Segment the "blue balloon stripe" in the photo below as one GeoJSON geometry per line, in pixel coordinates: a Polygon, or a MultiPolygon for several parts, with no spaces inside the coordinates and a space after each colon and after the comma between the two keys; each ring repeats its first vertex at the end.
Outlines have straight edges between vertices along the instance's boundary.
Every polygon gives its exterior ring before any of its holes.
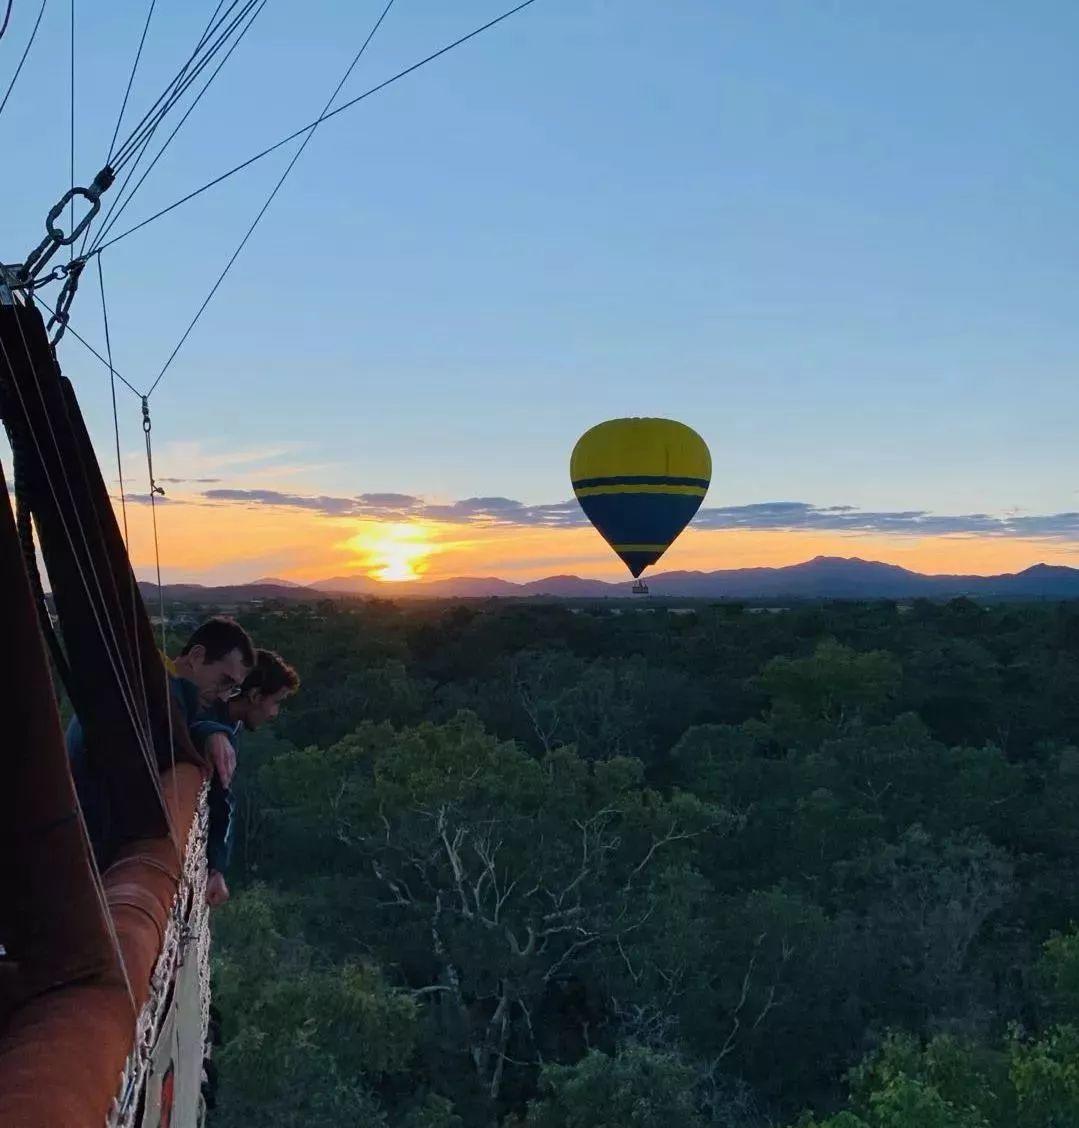
{"type": "Polygon", "coordinates": [[[634,575],[656,561],[695,515],[702,501],[700,495],[672,493],[635,493],[627,491],[617,493],[587,494],[579,499],[585,514],[603,537],[621,557],[634,575]],[[625,546],[626,551],[620,551],[618,546],[625,546]]]}

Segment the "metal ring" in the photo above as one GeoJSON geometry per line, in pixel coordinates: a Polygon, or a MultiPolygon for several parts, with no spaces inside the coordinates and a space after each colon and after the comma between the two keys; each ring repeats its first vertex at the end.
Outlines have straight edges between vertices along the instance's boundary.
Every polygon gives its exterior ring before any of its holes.
{"type": "Polygon", "coordinates": [[[100,210],[100,195],[82,187],[75,187],[68,190],[55,206],[50,211],[46,219],[46,229],[56,246],[69,246],[79,237],[100,210]],[[62,230],[56,226],[56,221],[68,204],[78,196],[80,196],[91,203],[91,208],[69,235],[65,236],[62,230]]]}

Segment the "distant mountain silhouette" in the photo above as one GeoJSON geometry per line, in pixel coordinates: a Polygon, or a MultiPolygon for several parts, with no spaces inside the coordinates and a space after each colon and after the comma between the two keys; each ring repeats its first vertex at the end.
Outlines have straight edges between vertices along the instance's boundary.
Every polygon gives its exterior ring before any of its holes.
{"type": "MultiPolygon", "coordinates": [[[[206,586],[195,584],[163,584],[164,595],[167,600],[194,604],[225,605],[265,601],[309,602],[323,597],[322,593],[297,585],[283,586],[278,583],[253,583],[240,585],[206,586]]],[[[155,614],[158,589],[156,584],[141,580],[139,587],[148,602],[150,613],[155,614]]]]}
{"type": "MultiPolygon", "coordinates": [[[[429,597],[486,597],[499,596],[504,597],[519,596],[523,593],[521,586],[512,582],[492,577],[463,577],[459,578],[418,583],[400,583],[392,585],[397,595],[408,595],[410,591],[417,595],[429,597]]],[[[389,585],[380,584],[379,589],[384,588],[389,585]]]]}
{"type": "Polygon", "coordinates": [[[962,575],[925,575],[894,565],[854,558],[818,557],[798,565],[776,568],[753,568],[703,573],[695,572],[665,573],[648,580],[650,590],[657,595],[751,598],[788,597],[856,599],[878,598],[905,599],[920,597],[941,598],[963,595],[1002,598],[1079,598],[1079,570],[1040,564],[1019,573],[994,576],[962,575]]]}
{"type": "Polygon", "coordinates": [[[390,592],[399,595],[417,594],[432,598],[459,597],[483,597],[497,595],[521,595],[518,584],[492,577],[460,577],[443,580],[400,582],[374,580],[368,577],[354,576],[316,582],[310,586],[319,592],[385,595],[390,592]]]}
{"type": "MultiPolygon", "coordinates": [[[[685,571],[662,573],[646,578],[652,595],[666,597],[721,598],[754,600],[792,598],[873,599],[949,598],[962,595],[998,599],[1079,598],[1079,569],[1039,564],[1020,572],[994,576],[958,575],[925,575],[894,565],[855,558],[819,557],[796,565],[697,572],[685,571]]],[[[250,584],[207,588],[192,584],[166,585],[165,597],[177,601],[227,604],[263,600],[305,601],[336,595],[362,595],[389,598],[487,598],[492,597],[617,598],[630,596],[630,583],[612,583],[565,575],[520,583],[493,577],[468,577],[407,583],[382,582],[362,576],[339,577],[304,586],[281,580],[263,580],[250,584]]],[[[143,590],[156,596],[156,585],[142,584],[143,590]]]]}
{"type": "Polygon", "coordinates": [[[375,591],[384,586],[382,582],[366,576],[349,576],[347,577],[336,577],[307,585],[310,589],[321,592],[344,593],[365,594],[375,591]]]}
{"type": "Polygon", "coordinates": [[[628,584],[612,584],[597,580],[585,579],[570,575],[560,575],[521,584],[519,594],[530,595],[537,595],[566,598],[598,598],[630,594],[628,584]]]}
{"type": "Polygon", "coordinates": [[[791,597],[816,598],[907,598],[966,593],[985,577],[949,576],[928,576],[894,565],[860,559],[821,556],[799,564],[783,567],[764,567],[708,572],[676,572],[661,574],[647,581],[654,594],[713,596],[734,598],[791,597]]]}

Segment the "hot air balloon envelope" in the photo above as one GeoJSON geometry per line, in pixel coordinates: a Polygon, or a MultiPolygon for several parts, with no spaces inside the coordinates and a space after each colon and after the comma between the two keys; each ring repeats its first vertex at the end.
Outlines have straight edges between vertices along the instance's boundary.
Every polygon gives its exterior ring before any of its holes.
{"type": "Polygon", "coordinates": [[[698,511],[711,481],[711,456],[702,438],[686,425],[667,419],[629,418],[606,421],[590,429],[578,440],[571,457],[571,477],[574,493],[588,518],[636,578],[662,555],[698,511]]]}

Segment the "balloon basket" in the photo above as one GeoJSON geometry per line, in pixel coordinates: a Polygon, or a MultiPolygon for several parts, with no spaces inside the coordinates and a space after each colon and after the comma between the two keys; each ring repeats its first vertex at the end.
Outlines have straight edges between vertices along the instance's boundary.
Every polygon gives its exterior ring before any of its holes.
{"type": "Polygon", "coordinates": [[[649,589],[646,583],[639,579],[632,587],[632,593],[635,595],[649,595],[649,589]]]}

